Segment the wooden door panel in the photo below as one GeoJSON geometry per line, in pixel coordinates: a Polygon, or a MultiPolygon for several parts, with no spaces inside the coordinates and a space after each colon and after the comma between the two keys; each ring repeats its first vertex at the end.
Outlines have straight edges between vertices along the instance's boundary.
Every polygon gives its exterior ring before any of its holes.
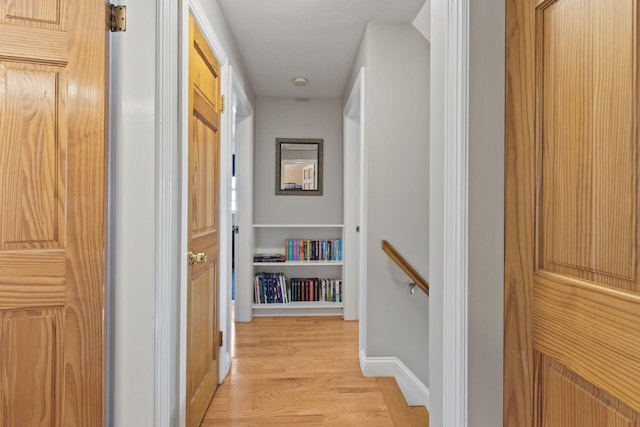
{"type": "MultiPolygon", "coordinates": [[[[212,261],[210,267],[200,273],[191,283],[189,291],[190,319],[189,339],[190,343],[189,351],[191,368],[189,372],[191,383],[195,388],[203,381],[217,359],[217,348],[214,348],[215,332],[215,322],[211,308],[215,300],[215,288],[211,285],[215,282],[216,268],[212,261]]],[[[193,392],[197,391],[192,388],[193,392]]]]}
{"type": "Polygon", "coordinates": [[[207,46],[200,43],[206,43],[203,38],[196,40],[195,50],[197,50],[197,54],[194,59],[195,63],[194,78],[194,84],[200,94],[206,98],[212,105],[216,105],[217,100],[220,95],[218,86],[219,78],[219,70],[215,63],[215,58],[210,55],[209,53],[203,52],[202,46],[207,46]]]}
{"type": "MultiPolygon", "coordinates": [[[[68,62],[69,48],[69,34],[67,30],[66,13],[69,7],[68,0],[2,0],[0,4],[0,54],[1,59],[17,60],[32,63],[36,62],[66,66],[68,62]]],[[[90,22],[95,22],[95,12],[90,22]]]]}
{"type": "Polygon", "coordinates": [[[637,78],[636,55],[629,55],[637,48],[636,31],[637,12],[635,0],[607,1],[556,0],[544,4],[537,10],[537,49],[538,115],[540,119],[536,133],[539,153],[538,173],[540,177],[538,210],[539,250],[539,268],[598,282],[617,288],[638,290],[636,281],[637,237],[637,182],[638,166],[637,143],[637,78]]]}
{"type": "Polygon", "coordinates": [[[42,307],[53,307],[64,306],[66,301],[66,252],[61,250],[53,251],[35,251],[22,251],[0,252],[0,310],[7,310],[42,307]]]}
{"type": "Polygon", "coordinates": [[[58,26],[62,24],[62,20],[64,16],[65,4],[65,0],[6,0],[0,8],[0,14],[2,21],[39,26],[58,26]]]}
{"type": "Polygon", "coordinates": [[[640,296],[602,288],[591,283],[570,280],[550,274],[535,276],[533,300],[533,340],[535,349],[559,362],[594,385],[636,409],[640,411],[640,396],[638,389],[640,382],[640,318],[640,296]]]}
{"type": "Polygon", "coordinates": [[[106,168],[105,119],[106,91],[105,2],[78,0],[0,0],[0,427],[27,426],[100,426],[104,420],[104,316],[106,168]]]}
{"type": "Polygon", "coordinates": [[[634,427],[639,420],[638,413],[582,379],[550,358],[544,357],[541,361],[541,394],[543,398],[541,411],[542,415],[541,426],[619,427],[634,427]],[[563,399],[557,399],[557,395],[561,395],[563,399]],[[568,411],[567,408],[576,408],[572,411],[568,411]]]}
{"type": "Polygon", "coordinates": [[[44,426],[49,427],[59,424],[61,414],[60,407],[57,401],[62,391],[61,377],[62,369],[62,359],[60,355],[62,347],[62,312],[59,308],[50,310],[36,310],[24,312],[13,312],[0,315],[0,420],[4,426],[44,426]]]}
{"type": "Polygon", "coordinates": [[[638,123],[638,0],[527,0],[507,3],[507,68],[505,266],[505,375],[504,420],[506,426],[583,427],[640,425],[640,286],[638,282],[639,204],[638,123]]]}
{"type": "Polygon", "coordinates": [[[39,63],[52,64],[64,66],[68,60],[68,48],[69,44],[67,32],[55,30],[39,28],[22,28],[19,26],[0,23],[0,38],[2,42],[0,45],[0,60],[20,61],[24,60],[34,63],[39,63]],[[42,44],[41,40],[48,40],[47,44],[42,44]]]}
{"type": "Polygon", "coordinates": [[[13,214],[3,216],[0,226],[0,249],[49,248],[64,248],[66,197],[65,187],[66,175],[66,148],[67,140],[66,121],[66,74],[57,68],[39,65],[0,64],[0,115],[4,118],[0,124],[0,137],[2,141],[0,163],[0,204],[13,214]]]}
{"type": "Polygon", "coordinates": [[[191,67],[193,84],[199,91],[215,108],[216,113],[220,113],[220,107],[219,102],[221,93],[220,76],[220,68],[217,60],[206,40],[198,28],[194,25],[192,41],[192,54],[191,59],[193,60],[191,67]]]}
{"type": "Polygon", "coordinates": [[[206,260],[190,265],[187,275],[188,290],[187,325],[187,423],[188,427],[199,426],[218,384],[219,361],[218,318],[219,207],[220,109],[220,78],[219,65],[192,17],[190,17],[190,38],[191,42],[189,70],[189,110],[191,115],[189,125],[189,222],[188,247],[190,251],[206,254],[206,260]]]}
{"type": "MultiPolygon", "coordinates": [[[[217,128],[201,119],[200,116],[196,116],[193,126],[194,138],[192,147],[193,153],[193,173],[192,183],[193,187],[192,198],[192,224],[193,236],[197,237],[207,233],[216,232],[217,214],[216,198],[212,196],[216,193],[218,186],[218,169],[211,167],[218,164],[217,154],[219,149],[216,139],[217,128]],[[211,197],[202,197],[203,194],[211,195],[211,197]]],[[[199,97],[196,91],[195,99],[199,97]]]]}

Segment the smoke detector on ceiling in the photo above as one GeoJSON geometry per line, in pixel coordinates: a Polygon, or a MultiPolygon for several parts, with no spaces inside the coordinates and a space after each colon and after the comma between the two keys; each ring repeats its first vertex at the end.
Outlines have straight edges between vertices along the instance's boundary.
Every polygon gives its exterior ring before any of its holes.
{"type": "Polygon", "coordinates": [[[300,87],[305,86],[307,85],[309,81],[307,78],[300,76],[296,77],[295,76],[292,80],[295,85],[300,87]]]}

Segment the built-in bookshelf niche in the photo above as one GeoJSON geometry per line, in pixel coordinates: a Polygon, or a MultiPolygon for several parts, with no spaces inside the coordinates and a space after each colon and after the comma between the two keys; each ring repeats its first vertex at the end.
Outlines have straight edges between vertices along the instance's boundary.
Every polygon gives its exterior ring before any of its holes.
{"type": "Polygon", "coordinates": [[[304,315],[343,315],[343,298],[345,284],[343,280],[344,251],[343,244],[343,224],[254,224],[253,229],[254,254],[253,265],[254,277],[253,290],[253,316],[304,315]]]}

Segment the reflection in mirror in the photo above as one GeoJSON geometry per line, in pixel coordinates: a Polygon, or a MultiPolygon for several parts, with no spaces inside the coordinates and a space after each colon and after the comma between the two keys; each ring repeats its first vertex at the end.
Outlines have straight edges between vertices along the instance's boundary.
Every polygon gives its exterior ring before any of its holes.
{"type": "Polygon", "coordinates": [[[304,139],[276,138],[276,194],[281,195],[322,195],[322,139],[304,139]]]}
{"type": "Polygon", "coordinates": [[[289,190],[293,189],[300,190],[317,190],[317,161],[318,147],[314,144],[281,144],[281,190],[289,190]]]}

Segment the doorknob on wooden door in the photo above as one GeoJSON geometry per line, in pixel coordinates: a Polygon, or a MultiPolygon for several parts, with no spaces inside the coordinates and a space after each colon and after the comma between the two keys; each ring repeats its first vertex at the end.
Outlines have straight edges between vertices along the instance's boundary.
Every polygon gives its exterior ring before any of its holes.
{"type": "Polygon", "coordinates": [[[192,250],[191,250],[188,255],[189,263],[191,265],[193,265],[197,263],[204,263],[207,261],[207,257],[206,253],[197,253],[192,250]]]}

